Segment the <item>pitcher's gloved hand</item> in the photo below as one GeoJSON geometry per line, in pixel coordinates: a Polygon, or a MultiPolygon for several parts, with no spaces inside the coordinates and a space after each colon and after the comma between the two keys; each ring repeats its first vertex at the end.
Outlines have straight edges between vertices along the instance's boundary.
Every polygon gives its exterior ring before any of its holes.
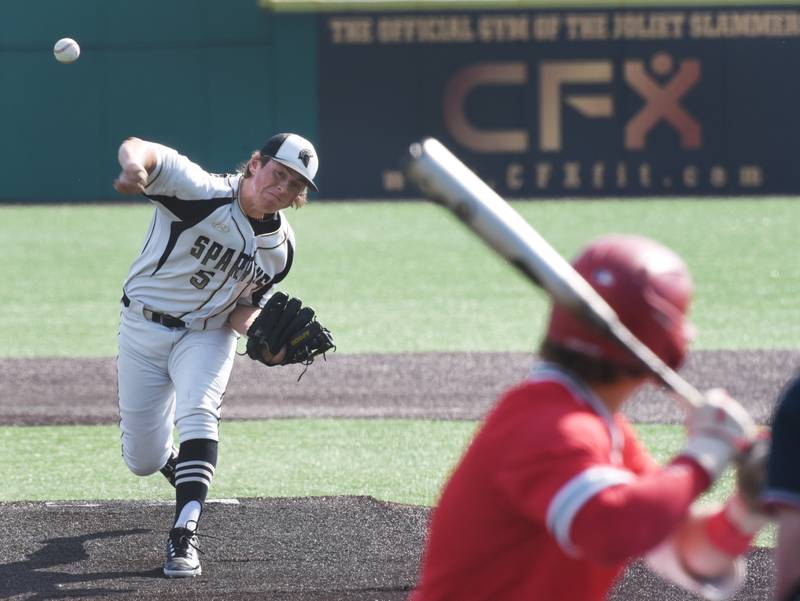
{"type": "Polygon", "coordinates": [[[275,292],[270,298],[249,329],[246,350],[248,356],[267,365],[286,365],[296,363],[307,365],[311,364],[316,356],[336,348],[330,332],[317,321],[314,310],[310,307],[304,306],[298,298],[291,298],[283,292],[275,292]]]}

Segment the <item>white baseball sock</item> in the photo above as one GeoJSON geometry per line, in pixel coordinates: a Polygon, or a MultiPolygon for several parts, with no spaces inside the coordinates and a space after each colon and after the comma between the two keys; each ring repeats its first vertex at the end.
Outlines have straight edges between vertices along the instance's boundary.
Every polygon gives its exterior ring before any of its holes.
{"type": "Polygon", "coordinates": [[[196,528],[197,522],[198,524],[202,506],[198,501],[189,501],[182,509],[179,516],[175,522],[174,527],[186,528],[187,524],[191,523],[192,529],[196,528]]]}

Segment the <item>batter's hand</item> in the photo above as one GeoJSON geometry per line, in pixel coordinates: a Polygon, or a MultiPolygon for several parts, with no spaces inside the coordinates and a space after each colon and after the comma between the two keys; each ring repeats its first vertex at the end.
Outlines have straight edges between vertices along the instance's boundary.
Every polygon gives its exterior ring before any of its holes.
{"type": "Polygon", "coordinates": [[[681,454],[693,459],[708,472],[712,480],[716,480],[733,460],[743,456],[758,436],[758,428],[744,407],[721,389],[711,389],[705,395],[707,401],[687,414],[686,425],[688,432],[688,441],[681,454]]]}
{"type": "Polygon", "coordinates": [[[135,163],[128,163],[122,170],[113,184],[115,189],[121,194],[130,195],[140,194],[144,193],[145,185],[147,184],[148,174],[147,170],[142,166],[135,163]]]}

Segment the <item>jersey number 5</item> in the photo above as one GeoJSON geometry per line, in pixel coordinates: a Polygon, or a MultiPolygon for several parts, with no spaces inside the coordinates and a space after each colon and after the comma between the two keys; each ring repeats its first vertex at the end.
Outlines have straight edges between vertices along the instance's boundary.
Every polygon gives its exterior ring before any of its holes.
{"type": "Polygon", "coordinates": [[[214,274],[214,271],[202,270],[198,270],[190,279],[190,283],[194,286],[199,289],[205,288],[214,274]]]}

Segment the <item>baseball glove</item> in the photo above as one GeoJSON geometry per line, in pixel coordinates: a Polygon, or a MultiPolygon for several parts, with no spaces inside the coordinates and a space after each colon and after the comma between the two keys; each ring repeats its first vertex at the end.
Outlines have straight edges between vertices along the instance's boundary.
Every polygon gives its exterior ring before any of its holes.
{"type": "Polygon", "coordinates": [[[252,359],[257,360],[267,365],[285,365],[298,363],[308,366],[313,362],[316,356],[336,348],[330,332],[317,321],[314,310],[310,307],[304,306],[298,298],[291,298],[283,292],[274,292],[247,332],[246,354],[252,359]],[[281,362],[276,362],[275,358],[285,346],[286,352],[281,362]]]}

